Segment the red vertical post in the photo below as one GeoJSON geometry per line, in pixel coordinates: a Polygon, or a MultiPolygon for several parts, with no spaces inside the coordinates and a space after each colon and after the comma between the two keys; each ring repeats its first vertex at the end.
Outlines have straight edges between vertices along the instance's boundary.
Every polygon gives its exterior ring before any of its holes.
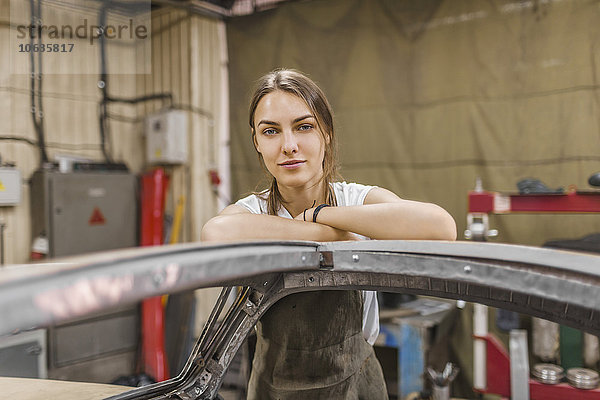
{"type": "MultiPolygon", "coordinates": [[[[163,381],[169,378],[167,359],[165,351],[164,322],[165,317],[161,297],[157,296],[142,301],[142,354],[144,371],[158,381],[163,381]]],[[[143,175],[141,183],[141,223],[140,246],[147,246],[162,245],[163,235],[163,221],[166,190],[168,182],[167,176],[161,167],[143,175]]]]}

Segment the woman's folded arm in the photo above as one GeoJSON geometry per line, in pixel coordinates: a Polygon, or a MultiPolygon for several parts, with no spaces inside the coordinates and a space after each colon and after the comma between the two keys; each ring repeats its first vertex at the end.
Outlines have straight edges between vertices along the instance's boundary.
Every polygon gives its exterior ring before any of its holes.
{"type": "MultiPolygon", "coordinates": [[[[434,204],[401,199],[393,193],[385,189],[379,188],[373,188],[365,199],[364,205],[341,207],[326,207],[321,209],[317,216],[318,224],[330,226],[342,230],[353,232],[374,239],[384,239],[409,240],[413,239],[432,240],[456,240],[456,227],[454,219],[442,208],[434,204]]],[[[315,207],[307,211],[307,220],[311,221],[315,207]]],[[[301,219],[302,215],[296,218],[301,219]]]]}
{"type": "Polygon", "coordinates": [[[203,227],[201,235],[202,241],[219,242],[256,239],[256,240],[269,239],[292,240],[327,241],[355,240],[356,236],[346,231],[322,224],[308,224],[295,220],[276,216],[260,214],[252,214],[241,207],[233,205],[225,209],[222,213],[208,221],[203,227]]]}

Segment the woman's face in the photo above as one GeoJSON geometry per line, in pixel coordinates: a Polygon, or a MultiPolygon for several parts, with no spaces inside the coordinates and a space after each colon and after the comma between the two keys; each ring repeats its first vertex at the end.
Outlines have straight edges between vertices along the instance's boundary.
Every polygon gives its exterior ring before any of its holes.
{"type": "Polygon", "coordinates": [[[316,118],[304,100],[292,94],[282,91],[275,91],[266,95],[259,101],[254,114],[254,127],[255,131],[254,140],[257,151],[261,154],[267,169],[276,178],[279,185],[296,188],[311,187],[319,182],[323,175],[323,162],[325,147],[323,136],[318,127],[316,118]]]}

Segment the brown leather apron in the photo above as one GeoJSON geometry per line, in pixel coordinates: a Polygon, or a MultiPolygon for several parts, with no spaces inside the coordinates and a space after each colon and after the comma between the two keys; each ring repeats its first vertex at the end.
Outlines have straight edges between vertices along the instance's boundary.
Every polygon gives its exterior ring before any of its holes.
{"type": "Polygon", "coordinates": [[[269,309],[257,325],[257,344],[249,386],[248,400],[348,399],[380,400],[388,398],[382,371],[371,345],[366,342],[362,333],[363,300],[361,291],[318,291],[291,295],[282,299],[269,309]]]}

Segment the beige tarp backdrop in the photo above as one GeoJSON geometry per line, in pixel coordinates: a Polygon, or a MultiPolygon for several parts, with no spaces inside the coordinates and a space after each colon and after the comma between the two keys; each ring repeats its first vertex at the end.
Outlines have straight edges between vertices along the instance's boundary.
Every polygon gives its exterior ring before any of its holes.
{"type": "MultiPolygon", "coordinates": [[[[458,224],[460,239],[466,226],[467,192],[474,188],[476,177],[481,177],[485,190],[516,192],[516,182],[525,177],[536,177],[552,188],[575,186],[588,190],[587,177],[600,170],[600,2],[583,0],[506,1],[494,0],[317,0],[291,2],[271,11],[227,21],[230,67],[232,178],[234,199],[254,189],[263,175],[251,143],[247,112],[252,83],[261,75],[279,66],[301,69],[320,83],[333,105],[340,141],[342,173],[347,180],[383,186],[406,198],[438,203],[452,213],[458,224]]],[[[562,215],[523,214],[491,217],[490,224],[501,232],[497,241],[539,245],[550,239],[573,238],[600,231],[600,214],[562,215]]],[[[471,308],[461,313],[451,339],[454,354],[462,368],[459,381],[466,396],[472,380],[471,308]]],[[[492,312],[489,329],[495,329],[492,312]]]]}
{"type": "MultiPolygon", "coordinates": [[[[227,29],[230,61],[231,133],[233,200],[253,189],[263,176],[250,140],[247,111],[252,84],[258,77],[276,67],[292,67],[306,72],[322,86],[333,105],[340,141],[342,174],[346,180],[383,186],[406,198],[438,203],[450,211],[458,223],[460,239],[466,224],[467,192],[473,188],[479,175],[486,190],[515,192],[518,179],[536,177],[552,188],[575,186],[588,190],[587,177],[600,170],[600,2],[581,0],[512,1],[450,0],[315,0],[290,2],[274,10],[228,20],[227,29]]],[[[600,232],[600,215],[509,215],[492,217],[491,224],[501,232],[498,241],[539,245],[549,239],[582,237],[586,233],[600,232]]]]}

